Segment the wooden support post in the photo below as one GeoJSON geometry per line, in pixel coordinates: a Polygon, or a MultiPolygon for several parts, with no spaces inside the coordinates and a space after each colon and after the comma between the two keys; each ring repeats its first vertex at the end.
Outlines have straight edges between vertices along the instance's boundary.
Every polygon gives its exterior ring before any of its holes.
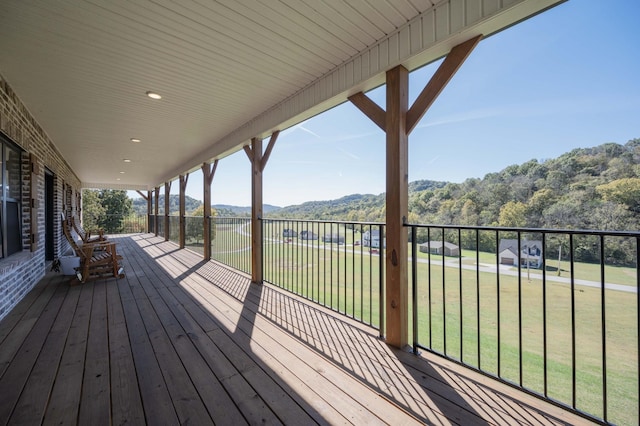
{"type": "Polygon", "coordinates": [[[409,308],[408,291],[409,287],[407,262],[408,256],[408,232],[403,226],[408,214],[408,136],[483,36],[479,35],[453,48],[411,107],[408,109],[408,72],[404,67],[399,66],[387,72],[386,111],[373,102],[362,92],[351,95],[348,99],[386,133],[386,244],[385,271],[386,285],[385,289],[386,339],[389,344],[401,348],[408,344],[408,320],[409,308]]]}
{"type": "Polygon", "coordinates": [[[211,259],[211,226],[212,222],[211,213],[211,185],[219,161],[216,159],[213,164],[203,163],[202,167],[203,175],[203,199],[204,204],[203,223],[204,259],[207,260],[211,259]]]}
{"type": "Polygon", "coordinates": [[[407,265],[408,253],[408,234],[403,224],[408,215],[408,136],[405,125],[408,106],[408,72],[404,67],[400,66],[387,72],[387,91],[386,102],[387,106],[386,123],[386,229],[386,309],[386,336],[389,344],[401,348],[408,344],[408,269],[407,265]]]}
{"type": "Polygon", "coordinates": [[[151,225],[152,205],[152,191],[147,191],[147,232],[150,233],[152,232],[151,225]]]}
{"type": "Polygon", "coordinates": [[[180,188],[179,197],[180,232],[179,237],[179,244],[181,249],[185,247],[185,216],[186,212],[185,201],[185,196],[186,188],[188,181],[189,175],[188,173],[185,175],[179,175],[179,184],[180,188]]]}
{"type": "Polygon", "coordinates": [[[263,214],[263,173],[280,131],[275,131],[271,136],[270,140],[264,153],[262,149],[262,139],[256,138],[252,138],[251,147],[245,145],[244,149],[251,163],[252,171],[252,207],[251,220],[252,276],[252,283],[262,284],[263,280],[263,268],[262,225],[261,221],[263,214]]]}
{"type": "Polygon", "coordinates": [[[158,232],[159,228],[158,224],[159,222],[159,201],[160,187],[155,187],[155,196],[154,200],[155,204],[155,211],[154,230],[155,236],[158,236],[158,232]]]}
{"type": "Polygon", "coordinates": [[[169,213],[170,209],[170,194],[171,182],[169,181],[164,184],[165,189],[164,206],[164,235],[165,241],[169,241],[170,229],[169,213]]]}

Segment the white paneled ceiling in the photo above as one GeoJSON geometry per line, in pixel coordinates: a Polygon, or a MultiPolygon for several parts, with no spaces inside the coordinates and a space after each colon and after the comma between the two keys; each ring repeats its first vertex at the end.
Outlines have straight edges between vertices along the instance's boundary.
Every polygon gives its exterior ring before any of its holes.
{"type": "Polygon", "coordinates": [[[477,34],[489,35],[559,2],[551,0],[178,0],[1,0],[0,5],[0,73],[37,120],[86,186],[151,188],[203,163],[237,150],[253,136],[265,136],[343,101],[351,93],[380,85],[385,71],[401,63],[411,69],[439,58],[455,44],[477,34]],[[152,90],[162,95],[162,100],[152,100],[144,94],[152,90]]]}

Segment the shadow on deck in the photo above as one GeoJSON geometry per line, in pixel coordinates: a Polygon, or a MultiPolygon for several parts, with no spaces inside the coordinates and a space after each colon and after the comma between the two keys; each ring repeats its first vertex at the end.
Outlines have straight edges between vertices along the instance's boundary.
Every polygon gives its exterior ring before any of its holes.
{"type": "Polygon", "coordinates": [[[0,423],[21,424],[210,424],[214,423],[355,424],[565,424],[586,423],[584,419],[432,355],[419,357],[391,348],[377,337],[377,331],[271,286],[250,285],[250,278],[213,262],[204,262],[197,254],[151,235],[113,237],[125,259],[126,277],[70,287],[69,278],[50,272],[0,324],[0,423]]]}

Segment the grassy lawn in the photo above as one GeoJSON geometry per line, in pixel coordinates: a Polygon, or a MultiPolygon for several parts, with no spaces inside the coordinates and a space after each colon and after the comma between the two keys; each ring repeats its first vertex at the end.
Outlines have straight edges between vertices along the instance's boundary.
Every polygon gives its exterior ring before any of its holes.
{"type": "Polygon", "coordinates": [[[585,287],[577,288],[572,297],[570,285],[548,282],[546,290],[546,312],[543,308],[543,290],[541,281],[533,279],[518,286],[517,277],[500,276],[499,285],[494,274],[481,272],[479,284],[474,271],[462,270],[462,281],[457,268],[431,266],[431,285],[429,285],[427,265],[419,265],[419,342],[443,354],[446,350],[447,355],[518,384],[522,373],[522,385],[534,391],[544,393],[544,328],[546,323],[547,359],[547,392],[550,397],[572,405],[572,339],[571,302],[575,307],[575,314],[576,404],[577,408],[599,416],[603,416],[602,399],[602,347],[606,346],[608,410],[609,420],[621,424],[636,424],[638,408],[638,349],[636,294],[606,290],[603,306],[599,289],[585,287]],[[607,324],[604,342],[600,319],[603,314],[602,305],[607,324]],[[521,358],[522,370],[518,366],[521,358]]]}

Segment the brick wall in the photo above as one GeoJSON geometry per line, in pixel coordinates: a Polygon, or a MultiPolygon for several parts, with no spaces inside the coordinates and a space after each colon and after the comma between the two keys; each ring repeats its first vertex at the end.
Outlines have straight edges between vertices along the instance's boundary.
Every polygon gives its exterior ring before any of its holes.
{"type": "Polygon", "coordinates": [[[66,252],[69,246],[61,232],[61,226],[59,222],[60,214],[65,207],[65,201],[69,194],[69,204],[78,210],[74,202],[75,196],[81,189],[80,181],[46,133],[13,91],[6,80],[0,74],[0,131],[23,150],[22,159],[22,227],[23,251],[0,260],[0,320],[4,317],[44,275],[46,271],[45,256],[45,218],[44,214],[45,196],[45,186],[44,179],[45,167],[54,173],[54,258],[66,252]],[[37,238],[36,250],[31,251],[31,198],[38,200],[35,218],[37,222],[35,226],[37,238]],[[31,182],[32,177],[29,153],[36,155],[39,173],[33,176],[37,181],[33,186],[31,182]],[[36,193],[31,193],[33,187],[36,193]]]}

